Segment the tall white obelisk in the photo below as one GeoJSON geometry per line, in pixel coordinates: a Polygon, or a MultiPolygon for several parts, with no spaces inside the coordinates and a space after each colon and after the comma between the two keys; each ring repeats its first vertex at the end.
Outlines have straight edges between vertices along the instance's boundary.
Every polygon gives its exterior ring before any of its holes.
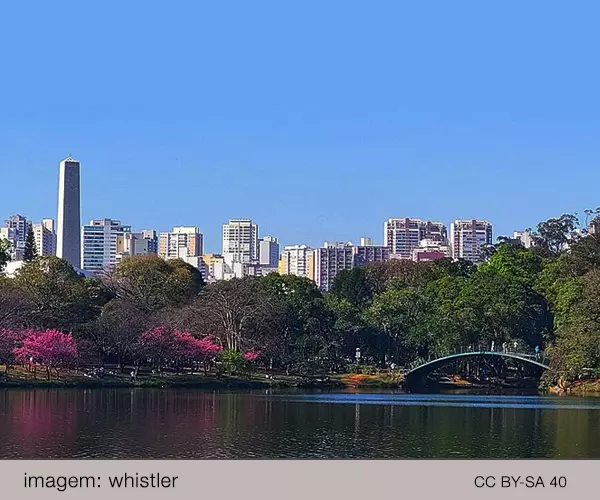
{"type": "Polygon", "coordinates": [[[60,162],[59,173],[58,218],[57,216],[57,248],[56,255],[70,262],[73,267],[77,268],[81,268],[81,233],[80,198],[80,163],[75,159],[68,157],[60,162]]]}

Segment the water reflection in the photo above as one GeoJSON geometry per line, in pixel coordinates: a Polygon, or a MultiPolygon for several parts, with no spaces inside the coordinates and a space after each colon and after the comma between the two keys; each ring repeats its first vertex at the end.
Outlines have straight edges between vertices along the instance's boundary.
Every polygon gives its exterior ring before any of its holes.
{"type": "Polygon", "coordinates": [[[0,390],[0,432],[2,436],[1,458],[420,458],[600,458],[600,442],[597,438],[600,424],[600,399],[512,396],[372,394],[350,393],[333,394],[321,393],[211,392],[184,390],[63,390],[36,390],[0,390]]]}

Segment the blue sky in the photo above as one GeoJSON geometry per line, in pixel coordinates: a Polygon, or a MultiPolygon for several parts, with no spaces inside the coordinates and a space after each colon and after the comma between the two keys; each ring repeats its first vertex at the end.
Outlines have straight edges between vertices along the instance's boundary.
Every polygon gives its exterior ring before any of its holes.
{"type": "Polygon", "coordinates": [[[382,242],[383,221],[390,216],[431,218],[449,223],[455,218],[486,218],[493,222],[498,236],[560,214],[599,207],[600,163],[600,70],[597,63],[599,3],[595,2],[521,1],[286,1],[94,1],[5,1],[0,8],[0,185],[0,219],[17,212],[34,219],[56,217],[58,162],[70,153],[82,162],[82,219],[112,217],[138,228],[165,230],[174,225],[197,225],[204,231],[207,251],[219,251],[221,224],[231,217],[252,217],[263,234],[274,234],[283,244],[304,243],[316,245],[326,240],[355,240],[366,234],[382,242]]]}

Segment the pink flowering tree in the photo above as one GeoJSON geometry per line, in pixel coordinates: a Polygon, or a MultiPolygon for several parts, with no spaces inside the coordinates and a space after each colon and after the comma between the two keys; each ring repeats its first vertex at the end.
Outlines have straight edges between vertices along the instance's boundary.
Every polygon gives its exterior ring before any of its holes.
{"type": "Polygon", "coordinates": [[[209,362],[213,360],[222,348],[216,344],[208,337],[201,339],[196,338],[187,331],[174,330],[176,362],[178,367],[182,366],[188,366],[193,370],[196,365],[201,364],[204,368],[205,374],[209,362]]]}
{"type": "Polygon", "coordinates": [[[27,364],[31,363],[44,365],[46,367],[47,379],[50,380],[50,371],[53,367],[56,372],[57,378],[60,378],[60,369],[69,367],[77,363],[78,353],[77,345],[71,334],[65,334],[59,331],[49,329],[41,331],[28,330],[24,332],[21,346],[13,349],[13,353],[17,361],[27,364]]]}
{"type": "Polygon", "coordinates": [[[156,368],[159,373],[162,368],[177,357],[178,351],[176,338],[173,331],[165,327],[156,327],[141,334],[137,342],[136,349],[138,359],[149,361],[154,368],[156,368]]]}
{"type": "Polygon", "coordinates": [[[0,329],[0,364],[5,364],[5,377],[8,377],[9,367],[16,361],[16,357],[14,351],[20,344],[20,342],[23,336],[21,332],[15,331],[8,329],[0,329]]]}

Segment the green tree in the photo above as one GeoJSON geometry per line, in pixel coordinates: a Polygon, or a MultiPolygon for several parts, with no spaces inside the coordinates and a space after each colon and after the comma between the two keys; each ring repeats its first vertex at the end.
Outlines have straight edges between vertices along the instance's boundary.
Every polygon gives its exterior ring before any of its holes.
{"type": "Polygon", "coordinates": [[[26,312],[24,316],[28,326],[43,328],[53,328],[64,331],[72,331],[79,326],[98,317],[103,307],[111,297],[110,293],[98,279],[84,277],[76,272],[68,262],[55,256],[45,256],[26,263],[18,270],[14,279],[14,285],[24,298],[26,312]]]}
{"type": "Polygon", "coordinates": [[[5,239],[0,239],[0,272],[2,272],[7,263],[11,260],[10,254],[11,246],[11,242],[5,239]]]}
{"type": "Polygon", "coordinates": [[[559,317],[557,324],[557,336],[556,341],[550,349],[550,362],[555,374],[560,377],[567,380],[573,380],[586,373],[586,369],[598,369],[600,365],[600,270],[593,270],[581,277],[573,278],[564,282],[557,295],[557,313],[559,317]]]}
{"type": "Polygon", "coordinates": [[[534,251],[535,251],[546,257],[556,257],[566,250],[568,243],[577,238],[576,230],[579,226],[579,221],[576,215],[569,214],[564,214],[557,218],[552,218],[538,224],[537,231],[532,234],[534,245],[534,251]]]}
{"type": "Polygon", "coordinates": [[[362,267],[357,267],[350,270],[343,270],[336,274],[331,287],[330,293],[340,298],[345,299],[354,306],[359,308],[367,306],[373,298],[373,287],[366,270],[362,267]]]}
{"type": "Polygon", "coordinates": [[[261,286],[269,298],[269,302],[273,305],[277,320],[277,331],[280,332],[281,361],[288,371],[306,371],[308,366],[312,366],[314,370],[325,370],[334,367],[339,363],[341,344],[335,334],[333,327],[335,318],[328,306],[327,302],[313,281],[302,277],[272,273],[260,280],[261,286]]]}
{"type": "Polygon", "coordinates": [[[37,256],[37,252],[34,233],[32,224],[29,224],[27,232],[25,245],[23,257],[23,260],[27,262],[34,260],[37,256]]]}
{"type": "Polygon", "coordinates": [[[177,307],[191,302],[200,292],[205,284],[198,269],[180,260],[172,260],[166,261],[155,254],[146,256],[135,256],[124,259],[111,271],[102,278],[104,282],[119,299],[129,302],[140,310],[150,314],[166,307],[177,307]]]}

